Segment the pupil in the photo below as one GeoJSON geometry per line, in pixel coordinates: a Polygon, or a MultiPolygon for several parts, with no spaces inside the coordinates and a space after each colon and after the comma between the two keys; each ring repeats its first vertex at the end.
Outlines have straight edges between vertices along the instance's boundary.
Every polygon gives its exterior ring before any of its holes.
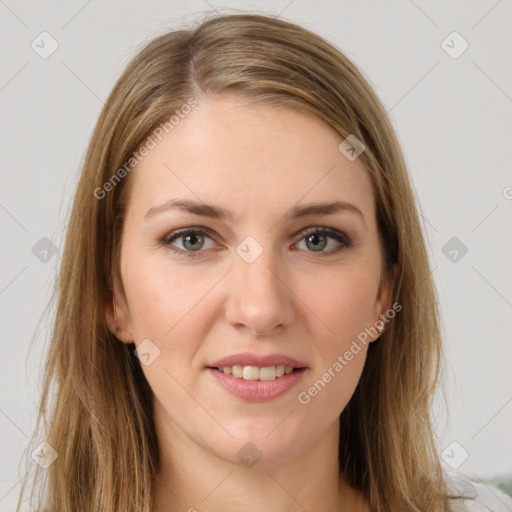
{"type": "MultiPolygon", "coordinates": [[[[188,242],[191,240],[192,240],[192,246],[194,246],[195,245],[193,241],[196,240],[196,241],[201,239],[203,237],[193,234],[191,235],[189,235],[185,236],[185,246],[187,247],[188,242]]],[[[196,248],[200,248],[201,243],[200,245],[199,243],[199,247],[194,247],[196,248]]],[[[193,249],[195,248],[193,247],[188,247],[193,249]]]]}
{"type": "Polygon", "coordinates": [[[318,250],[319,247],[321,249],[325,247],[325,238],[323,235],[313,234],[308,237],[308,242],[310,242],[315,239],[318,240],[318,238],[321,238],[323,240],[320,242],[320,246],[318,243],[314,243],[313,241],[313,250],[318,250]],[[324,242],[323,244],[322,246],[322,242],[324,242]]]}

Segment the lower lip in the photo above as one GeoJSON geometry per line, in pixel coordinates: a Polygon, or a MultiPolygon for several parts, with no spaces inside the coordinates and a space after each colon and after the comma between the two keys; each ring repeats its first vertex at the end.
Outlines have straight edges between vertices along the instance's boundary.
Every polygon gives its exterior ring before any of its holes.
{"type": "Polygon", "coordinates": [[[252,381],[234,377],[209,367],[208,370],[211,374],[224,389],[234,396],[244,400],[256,402],[270,401],[284,394],[296,385],[302,377],[306,369],[304,368],[294,370],[293,372],[269,381],[254,380],[252,381]]]}

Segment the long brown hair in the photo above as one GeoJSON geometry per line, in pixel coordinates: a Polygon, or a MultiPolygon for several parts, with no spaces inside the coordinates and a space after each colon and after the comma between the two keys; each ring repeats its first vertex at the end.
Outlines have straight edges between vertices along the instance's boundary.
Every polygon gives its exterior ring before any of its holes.
{"type": "Polygon", "coordinates": [[[59,458],[45,470],[36,467],[31,495],[39,508],[55,511],[98,511],[151,512],[151,488],[158,462],[158,449],[153,421],[151,391],[130,345],[119,342],[106,326],[105,305],[112,301],[112,288],[124,294],[119,272],[119,250],[128,193],[133,156],[153,130],[188,102],[212,95],[235,94],[255,102],[292,107],[319,117],[344,138],[354,134],[366,147],[360,157],[372,178],[380,239],[384,252],[384,278],[397,266],[392,299],[403,307],[378,340],[369,346],[366,365],[354,395],[341,415],[339,463],[350,485],[361,491],[374,511],[449,511],[448,489],[435,442],[431,415],[434,393],[440,380],[443,358],[436,293],[430,271],[419,211],[401,150],[385,109],[363,75],[343,53],[315,34],[282,19],[250,14],[208,16],[195,27],[168,32],[148,42],[127,66],[107,99],[90,141],[72,209],[56,290],[57,306],[34,444],[44,440],[56,450],[59,458]]]}

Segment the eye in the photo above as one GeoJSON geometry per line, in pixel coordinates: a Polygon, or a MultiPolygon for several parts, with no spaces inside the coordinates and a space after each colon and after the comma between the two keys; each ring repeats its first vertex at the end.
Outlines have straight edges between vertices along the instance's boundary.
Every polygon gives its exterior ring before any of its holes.
{"type": "MultiPolygon", "coordinates": [[[[187,228],[182,230],[174,231],[163,239],[162,243],[172,251],[188,257],[195,257],[200,255],[196,253],[202,252],[201,249],[205,248],[205,240],[208,239],[213,241],[206,231],[198,229],[187,228]],[[181,244],[182,248],[176,247],[173,242],[177,239],[181,244]]],[[[206,249],[213,248],[206,243],[206,249]]]]}
{"type": "MultiPolygon", "coordinates": [[[[307,252],[313,252],[318,253],[323,256],[329,256],[353,245],[349,237],[340,231],[331,228],[323,227],[311,227],[301,232],[301,237],[296,245],[299,245],[304,239],[307,252]],[[329,240],[335,240],[334,247],[326,251],[325,249],[330,246],[329,240]]],[[[214,241],[206,230],[197,228],[186,228],[172,232],[161,240],[162,245],[176,253],[188,257],[197,257],[205,250],[213,248],[214,241]],[[205,243],[210,240],[211,244],[205,243]]]]}
{"type": "Polygon", "coordinates": [[[338,252],[345,248],[349,248],[353,245],[348,236],[337,230],[325,227],[312,227],[302,232],[302,237],[299,241],[299,245],[304,239],[306,250],[309,252],[321,253],[322,256],[327,256],[338,252]],[[328,239],[335,240],[334,247],[329,250],[325,250],[330,244],[328,239]]]}

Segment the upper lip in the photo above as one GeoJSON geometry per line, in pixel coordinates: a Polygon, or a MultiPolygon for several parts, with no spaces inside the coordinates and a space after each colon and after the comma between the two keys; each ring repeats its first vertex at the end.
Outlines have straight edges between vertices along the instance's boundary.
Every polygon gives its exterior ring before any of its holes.
{"type": "Polygon", "coordinates": [[[217,368],[227,366],[255,366],[262,367],[283,365],[295,368],[306,368],[307,365],[293,358],[279,354],[259,355],[248,353],[241,353],[237,354],[234,354],[216,361],[207,366],[217,368]]]}

